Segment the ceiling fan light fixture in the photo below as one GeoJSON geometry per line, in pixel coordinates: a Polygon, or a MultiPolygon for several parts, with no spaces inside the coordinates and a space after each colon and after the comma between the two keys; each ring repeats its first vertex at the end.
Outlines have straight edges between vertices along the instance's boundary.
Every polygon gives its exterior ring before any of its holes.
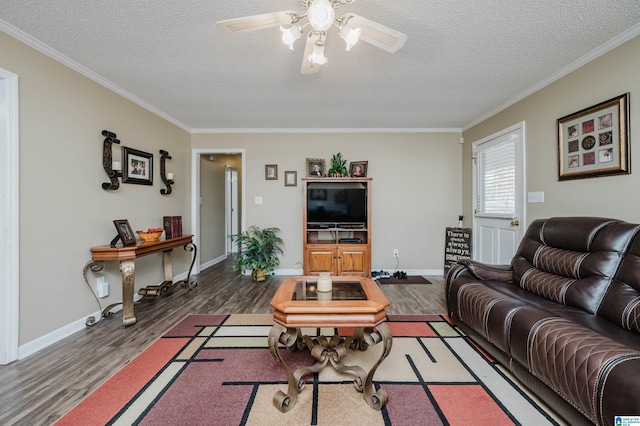
{"type": "Polygon", "coordinates": [[[314,65],[321,65],[326,64],[328,60],[324,54],[324,50],[325,44],[321,41],[316,41],[314,45],[313,51],[308,57],[309,62],[314,65]]]}
{"type": "Polygon", "coordinates": [[[340,30],[340,37],[345,41],[346,45],[346,51],[350,51],[353,46],[357,43],[360,37],[361,33],[361,28],[353,28],[347,25],[343,25],[340,30]]]}
{"type": "Polygon", "coordinates": [[[302,31],[300,27],[296,25],[291,25],[290,27],[285,29],[283,26],[280,26],[280,30],[282,34],[282,39],[283,43],[287,45],[291,51],[293,49],[293,45],[296,40],[300,39],[302,35],[302,31]]]}
{"type": "Polygon", "coordinates": [[[335,12],[331,3],[327,0],[313,0],[312,4],[309,7],[307,13],[307,17],[312,27],[317,31],[327,31],[335,21],[335,12]]]}

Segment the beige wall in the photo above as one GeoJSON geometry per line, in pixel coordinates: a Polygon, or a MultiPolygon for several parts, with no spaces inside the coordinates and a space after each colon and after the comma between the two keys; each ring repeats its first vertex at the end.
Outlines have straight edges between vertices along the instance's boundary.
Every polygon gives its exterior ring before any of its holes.
{"type": "Polygon", "coordinates": [[[372,268],[395,269],[396,263],[391,251],[398,247],[400,255],[399,269],[443,270],[444,233],[447,226],[455,226],[462,207],[459,133],[398,133],[394,134],[193,134],[191,140],[193,149],[246,149],[246,164],[245,225],[274,226],[280,228],[285,242],[285,252],[281,259],[280,269],[302,269],[302,188],[300,179],[306,174],[306,157],[326,159],[328,168],[331,155],[340,152],[350,161],[368,161],[368,176],[373,177],[372,196],[372,268]],[[284,171],[298,171],[298,187],[284,187],[284,171]],[[278,180],[265,180],[265,164],[278,164],[278,180]],[[263,197],[263,204],[254,204],[255,196],[263,197]]]}
{"type": "Polygon", "coordinates": [[[463,173],[464,216],[471,219],[472,203],[471,149],[474,142],[521,121],[526,122],[526,186],[528,192],[541,191],[545,193],[545,202],[541,204],[527,204],[527,220],[530,224],[533,219],[556,216],[598,216],[618,218],[640,224],[640,199],[636,196],[640,182],[637,169],[639,165],[640,139],[635,135],[640,119],[640,109],[636,105],[640,100],[640,86],[638,76],[640,65],[640,37],[636,37],[496,115],[464,132],[463,173]],[[632,174],[627,175],[593,178],[559,182],[557,166],[557,119],[617,96],[630,91],[631,131],[631,152],[632,174]]]}
{"type": "MultiPolygon", "coordinates": [[[[82,277],[83,267],[90,258],[90,247],[109,243],[116,233],[112,220],[127,218],[134,230],[162,225],[162,215],[183,215],[185,232],[190,230],[189,199],[190,153],[188,133],[5,34],[0,31],[0,67],[19,75],[20,133],[20,322],[19,342],[21,346],[80,319],[97,310],[97,305],[82,277]],[[104,191],[100,185],[108,180],[102,168],[102,133],[103,128],[115,132],[125,146],[154,154],[153,186],[123,184],[117,191],[104,191]],[[167,161],[167,170],[174,172],[176,183],[170,196],[160,195],[159,149],[166,149],[173,158],[167,161]]],[[[151,255],[137,263],[136,278],[137,287],[161,282],[163,278],[160,255],[151,255]]],[[[104,271],[110,284],[111,296],[101,300],[103,306],[121,299],[120,279],[117,265],[111,264],[104,271]]],[[[175,251],[174,274],[180,274],[188,269],[188,254],[175,251]]],[[[120,146],[114,145],[118,158],[120,146]]]]}

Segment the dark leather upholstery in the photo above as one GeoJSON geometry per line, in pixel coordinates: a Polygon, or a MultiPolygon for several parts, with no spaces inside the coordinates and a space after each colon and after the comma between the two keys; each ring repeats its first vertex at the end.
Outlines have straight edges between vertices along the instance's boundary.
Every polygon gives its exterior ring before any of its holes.
{"type": "Polygon", "coordinates": [[[522,382],[572,424],[591,423],[600,425],[611,424],[615,415],[640,415],[640,234],[640,226],[612,219],[579,217],[536,220],[529,227],[510,265],[488,265],[468,260],[461,261],[450,270],[446,282],[446,292],[449,315],[456,325],[514,373],[522,382]]]}

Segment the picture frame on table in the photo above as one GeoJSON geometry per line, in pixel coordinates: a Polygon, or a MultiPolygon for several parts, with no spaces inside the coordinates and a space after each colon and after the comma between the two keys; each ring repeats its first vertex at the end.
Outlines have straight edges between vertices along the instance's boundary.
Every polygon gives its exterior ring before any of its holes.
{"type": "Polygon", "coordinates": [[[284,174],[284,185],[287,186],[297,186],[297,171],[285,171],[284,174]]]}
{"type": "Polygon", "coordinates": [[[275,164],[268,164],[266,165],[265,166],[265,180],[277,180],[278,178],[278,166],[275,164]]]}
{"type": "Polygon", "coordinates": [[[118,239],[122,240],[123,246],[136,245],[136,235],[130,225],[127,219],[121,219],[119,220],[114,220],[113,222],[118,234],[115,239],[111,242],[111,246],[114,247],[118,239]]]}
{"type": "Polygon", "coordinates": [[[356,162],[350,162],[349,171],[349,175],[352,177],[366,177],[367,173],[368,161],[360,161],[356,162]]]}
{"type": "Polygon", "coordinates": [[[325,172],[326,168],[324,159],[308,158],[306,159],[307,167],[307,177],[321,177],[325,176],[325,172]]]}
{"type": "Polygon", "coordinates": [[[558,119],[558,181],[614,175],[630,174],[629,107],[629,93],[624,94],[558,119]]]}
{"type": "Polygon", "coordinates": [[[123,169],[122,183],[146,185],[153,185],[153,154],[127,147],[122,147],[123,169]]]}

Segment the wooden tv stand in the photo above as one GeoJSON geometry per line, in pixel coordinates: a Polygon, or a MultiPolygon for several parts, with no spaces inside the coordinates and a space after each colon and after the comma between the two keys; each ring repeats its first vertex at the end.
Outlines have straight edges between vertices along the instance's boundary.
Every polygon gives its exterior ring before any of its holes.
{"type": "Polygon", "coordinates": [[[305,276],[317,275],[321,272],[328,272],[336,276],[354,276],[371,277],[371,186],[372,178],[302,178],[304,195],[303,200],[303,253],[304,257],[303,268],[305,276]],[[327,186],[336,183],[351,183],[363,185],[366,189],[366,206],[367,216],[366,223],[360,226],[332,226],[324,227],[310,226],[307,222],[307,200],[309,188],[319,189],[320,197],[322,193],[322,186],[327,186]]]}

